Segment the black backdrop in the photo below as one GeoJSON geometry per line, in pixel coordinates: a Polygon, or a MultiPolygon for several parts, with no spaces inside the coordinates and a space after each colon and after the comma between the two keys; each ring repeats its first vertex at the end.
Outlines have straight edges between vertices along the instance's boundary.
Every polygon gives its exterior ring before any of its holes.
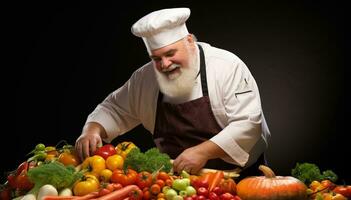
{"type": "MultiPolygon", "coordinates": [[[[345,135],[350,133],[347,124],[350,120],[350,96],[346,84],[346,57],[350,52],[349,45],[350,37],[346,31],[345,6],[335,2],[303,1],[292,3],[283,3],[279,1],[254,2],[212,1],[207,3],[180,1],[140,1],[132,0],[122,4],[88,3],[35,3],[16,5],[7,18],[10,23],[11,45],[14,49],[12,65],[15,72],[12,79],[15,84],[4,84],[16,94],[10,98],[11,104],[2,106],[11,109],[6,126],[11,128],[4,133],[9,138],[7,144],[1,146],[1,152],[8,152],[8,146],[17,146],[0,166],[3,180],[3,173],[13,169],[26,158],[26,154],[39,142],[49,145],[54,145],[63,139],[72,144],[79,135],[88,114],[111,92],[123,84],[129,77],[133,71],[149,60],[142,40],[132,35],[130,31],[131,25],[142,16],[151,11],[163,8],[185,6],[191,8],[192,12],[187,24],[189,31],[195,34],[199,40],[231,51],[240,57],[248,66],[255,77],[260,89],[263,107],[272,135],[270,146],[268,150],[268,161],[277,174],[289,175],[296,162],[311,162],[317,164],[322,170],[331,169],[351,185],[349,168],[345,163],[350,157],[349,143],[345,135]]],[[[153,146],[150,135],[141,126],[115,140],[113,144],[130,139],[144,150],[153,146]]]]}

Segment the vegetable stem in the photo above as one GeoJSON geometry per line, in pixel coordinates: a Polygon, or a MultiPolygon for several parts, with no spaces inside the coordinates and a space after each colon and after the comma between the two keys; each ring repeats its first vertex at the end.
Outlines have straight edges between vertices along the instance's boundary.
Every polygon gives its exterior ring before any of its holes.
{"type": "Polygon", "coordinates": [[[261,170],[266,178],[275,178],[275,173],[268,167],[264,165],[260,165],[259,168],[259,170],[261,170]]]}

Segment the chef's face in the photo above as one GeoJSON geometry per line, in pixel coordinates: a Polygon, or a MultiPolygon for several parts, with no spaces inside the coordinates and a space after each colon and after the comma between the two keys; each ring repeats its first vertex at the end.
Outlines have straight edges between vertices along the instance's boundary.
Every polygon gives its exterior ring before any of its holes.
{"type": "Polygon", "coordinates": [[[195,78],[197,74],[197,57],[196,44],[193,39],[192,35],[188,35],[187,37],[172,44],[162,48],[151,51],[150,57],[153,61],[155,68],[156,77],[160,87],[161,92],[171,97],[178,97],[188,95],[191,91],[195,83],[195,78]]]}
{"type": "Polygon", "coordinates": [[[151,51],[150,59],[151,58],[155,66],[158,71],[165,74],[170,80],[175,79],[180,75],[179,69],[188,67],[189,60],[191,56],[195,50],[195,43],[191,35],[190,35],[174,43],[169,45],[162,48],[151,51]]]}

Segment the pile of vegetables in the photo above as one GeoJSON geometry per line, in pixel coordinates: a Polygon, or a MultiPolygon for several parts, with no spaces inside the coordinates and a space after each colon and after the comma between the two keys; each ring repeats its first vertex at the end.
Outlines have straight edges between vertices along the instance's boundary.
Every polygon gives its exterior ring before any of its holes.
{"type": "MultiPolygon", "coordinates": [[[[143,152],[131,142],[127,141],[116,145],[106,144],[98,148],[92,155],[81,162],[78,158],[73,146],[65,143],[63,147],[39,144],[29,153],[30,157],[18,166],[16,170],[10,172],[6,183],[0,186],[0,200],[93,200],[123,200],[127,198],[131,200],[149,200],[153,199],[162,200],[248,200],[261,199],[278,200],[290,199],[305,200],[309,199],[318,200],[345,200],[351,197],[351,186],[342,186],[334,184],[338,177],[333,171],[327,170],[322,172],[317,165],[310,163],[298,163],[292,171],[292,176],[276,176],[269,167],[261,165],[259,169],[263,172],[264,176],[258,176],[244,177],[240,182],[236,183],[233,177],[237,177],[225,171],[210,169],[203,169],[197,174],[190,174],[183,170],[180,174],[173,174],[171,158],[166,154],[160,152],[156,147],[143,152]]],[[[237,172],[232,171],[237,176],[237,172]]]]}

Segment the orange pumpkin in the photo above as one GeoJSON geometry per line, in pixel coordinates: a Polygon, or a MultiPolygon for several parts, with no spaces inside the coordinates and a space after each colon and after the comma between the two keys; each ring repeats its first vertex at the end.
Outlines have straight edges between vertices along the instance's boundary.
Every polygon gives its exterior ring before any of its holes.
{"type": "Polygon", "coordinates": [[[293,177],[289,176],[275,176],[274,172],[268,167],[260,164],[259,169],[263,172],[264,176],[257,176],[247,177],[240,181],[237,185],[237,195],[243,200],[273,200],[277,199],[282,200],[308,200],[307,191],[306,193],[307,188],[305,184],[299,180],[293,177]]]}

